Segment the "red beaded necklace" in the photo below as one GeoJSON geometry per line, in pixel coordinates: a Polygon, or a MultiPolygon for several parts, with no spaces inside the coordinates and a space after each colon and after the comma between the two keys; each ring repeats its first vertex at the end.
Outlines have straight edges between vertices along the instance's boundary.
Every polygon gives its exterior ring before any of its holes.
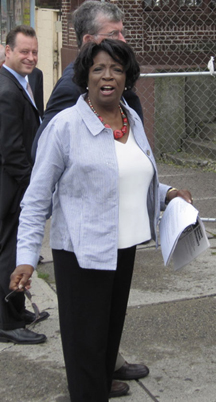
{"type": "MultiPolygon", "coordinates": [[[[113,131],[113,134],[115,139],[119,139],[123,137],[127,132],[128,121],[127,117],[123,111],[123,110],[119,103],[119,107],[122,118],[123,123],[123,127],[121,129],[117,129],[113,131]]],[[[97,113],[92,104],[89,97],[88,96],[87,101],[91,109],[94,113],[100,120],[104,125],[107,128],[111,128],[109,124],[105,124],[102,117],[97,113]]]]}

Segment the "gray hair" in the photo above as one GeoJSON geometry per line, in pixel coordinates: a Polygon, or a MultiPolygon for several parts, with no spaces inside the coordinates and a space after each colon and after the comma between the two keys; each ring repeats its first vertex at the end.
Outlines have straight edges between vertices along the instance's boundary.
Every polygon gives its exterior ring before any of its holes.
{"type": "Polygon", "coordinates": [[[84,1],[79,8],[74,11],[73,16],[73,23],[76,35],[78,47],[81,48],[83,42],[83,38],[85,34],[95,35],[99,30],[103,28],[100,22],[99,17],[105,17],[112,22],[116,22],[123,21],[124,14],[115,4],[102,2],[98,1],[84,1]]]}

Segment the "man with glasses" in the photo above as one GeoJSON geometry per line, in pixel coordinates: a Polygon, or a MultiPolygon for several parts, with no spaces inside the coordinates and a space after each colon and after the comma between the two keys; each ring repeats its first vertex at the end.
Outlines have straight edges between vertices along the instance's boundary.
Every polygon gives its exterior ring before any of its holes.
{"type": "Polygon", "coordinates": [[[107,38],[112,39],[125,41],[125,37],[127,34],[126,30],[124,29],[121,30],[123,31],[118,30],[114,30],[108,33],[99,33],[94,36],[104,36],[102,37],[107,38]]]}
{"type": "MultiPolygon", "coordinates": [[[[90,41],[95,41],[99,43],[105,38],[117,39],[126,42],[125,37],[126,33],[123,27],[123,20],[124,14],[117,6],[111,3],[104,3],[97,1],[85,1],[73,14],[73,21],[78,47],[80,49],[82,45],[90,41]]],[[[73,72],[73,61],[65,69],[62,76],[58,81],[52,92],[47,104],[42,123],[37,131],[32,148],[32,158],[35,158],[38,140],[42,132],[51,119],[58,113],[66,108],[73,106],[76,102],[81,92],[80,88],[72,82],[73,72]]],[[[142,107],[138,96],[131,90],[126,90],[123,95],[128,104],[137,112],[143,122],[142,107]]]]}
{"type": "MultiPolygon", "coordinates": [[[[73,19],[74,27],[77,39],[77,44],[79,49],[86,43],[92,41],[99,43],[105,38],[117,39],[125,42],[125,33],[123,27],[123,13],[115,4],[95,1],[85,1],[73,14],[73,19]]],[[[64,71],[62,76],[57,83],[48,101],[46,110],[44,114],[43,121],[36,134],[32,149],[32,158],[35,158],[37,143],[42,132],[51,119],[59,112],[66,108],[73,106],[76,102],[81,92],[80,88],[72,82],[73,72],[73,63],[70,63],[64,71]]],[[[119,353],[117,360],[113,379],[124,380],[138,379],[148,375],[149,371],[148,367],[143,364],[128,364],[119,353]]],[[[139,99],[135,93],[129,89],[124,92],[124,97],[127,102],[139,115],[143,121],[142,108],[139,99]]],[[[128,392],[129,388],[127,384],[121,382],[113,381],[110,397],[116,397],[124,395],[128,392]]]]}

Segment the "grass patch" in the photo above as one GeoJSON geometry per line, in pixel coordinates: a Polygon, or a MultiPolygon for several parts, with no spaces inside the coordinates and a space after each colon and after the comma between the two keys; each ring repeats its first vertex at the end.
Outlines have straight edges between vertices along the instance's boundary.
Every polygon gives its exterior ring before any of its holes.
{"type": "Polygon", "coordinates": [[[38,278],[42,279],[47,282],[48,282],[49,278],[49,274],[41,272],[38,272],[38,278]]]}

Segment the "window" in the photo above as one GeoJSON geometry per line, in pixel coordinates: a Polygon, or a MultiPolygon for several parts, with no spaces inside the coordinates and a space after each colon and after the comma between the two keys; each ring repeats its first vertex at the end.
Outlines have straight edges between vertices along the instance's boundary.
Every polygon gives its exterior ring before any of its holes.
{"type": "Polygon", "coordinates": [[[179,6],[198,6],[202,4],[203,0],[179,0],[179,6]]]}
{"type": "MultiPolygon", "coordinates": [[[[182,7],[186,6],[190,7],[199,6],[203,3],[203,0],[145,0],[144,3],[145,7],[149,7],[154,8],[154,7],[158,8],[162,8],[165,6],[173,6],[174,4],[178,7],[182,7]]],[[[216,0],[213,0],[214,3],[216,3],[216,0]]]]}

